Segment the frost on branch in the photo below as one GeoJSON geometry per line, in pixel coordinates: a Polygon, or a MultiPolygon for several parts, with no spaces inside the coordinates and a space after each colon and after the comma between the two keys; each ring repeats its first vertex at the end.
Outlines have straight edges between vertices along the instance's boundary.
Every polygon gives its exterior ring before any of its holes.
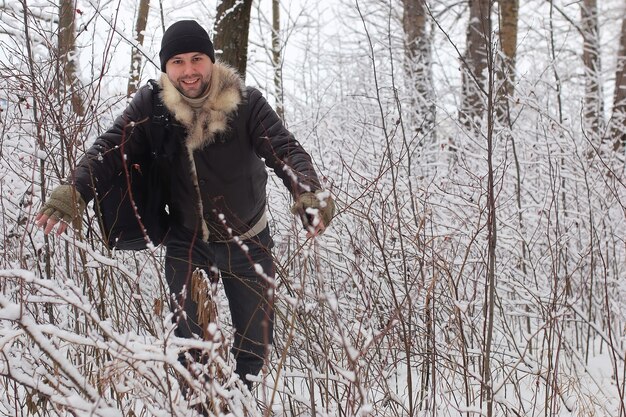
{"type": "MultiPolygon", "coordinates": [[[[241,393],[239,380],[231,377],[233,370],[222,346],[225,342],[223,337],[215,337],[210,341],[180,339],[168,333],[160,337],[118,332],[112,320],[102,319],[96,309],[73,283],[39,279],[29,272],[22,270],[0,270],[0,285],[6,290],[0,296],[0,385],[4,386],[3,392],[16,385],[21,388],[13,391],[14,398],[32,413],[45,410],[52,415],[90,415],[106,417],[133,415],[131,410],[142,410],[151,416],[187,416],[201,404],[211,404],[216,415],[226,406],[254,415],[250,409],[253,403],[241,393]],[[190,349],[199,349],[207,356],[210,370],[197,364],[186,369],[178,360],[180,353],[190,349]]],[[[4,409],[9,399],[0,394],[0,410],[4,409]]],[[[217,324],[212,326],[214,335],[220,333],[217,324]]]]}

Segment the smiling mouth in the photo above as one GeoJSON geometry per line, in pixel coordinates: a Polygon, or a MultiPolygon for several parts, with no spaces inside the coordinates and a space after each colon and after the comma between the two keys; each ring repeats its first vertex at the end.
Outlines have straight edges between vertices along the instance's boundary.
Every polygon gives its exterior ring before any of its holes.
{"type": "Polygon", "coordinates": [[[191,85],[196,84],[199,80],[199,78],[195,78],[197,79],[189,80],[181,80],[181,83],[184,85],[191,85]]]}

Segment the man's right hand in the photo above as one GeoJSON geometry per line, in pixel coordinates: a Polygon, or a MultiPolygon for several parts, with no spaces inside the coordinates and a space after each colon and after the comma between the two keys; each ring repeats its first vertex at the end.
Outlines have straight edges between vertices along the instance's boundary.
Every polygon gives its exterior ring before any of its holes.
{"type": "Polygon", "coordinates": [[[79,229],[82,223],[82,214],[86,206],[85,202],[73,186],[69,185],[60,185],[53,190],[49,197],[40,210],[35,219],[35,223],[37,227],[44,228],[44,234],[49,234],[58,223],[57,235],[61,235],[66,230],[69,223],[73,223],[74,229],[79,229]]]}

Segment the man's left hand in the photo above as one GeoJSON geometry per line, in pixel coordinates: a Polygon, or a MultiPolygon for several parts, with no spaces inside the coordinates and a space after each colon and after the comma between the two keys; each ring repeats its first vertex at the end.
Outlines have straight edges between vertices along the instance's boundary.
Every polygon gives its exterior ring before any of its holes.
{"type": "Polygon", "coordinates": [[[313,237],[322,234],[333,218],[335,210],[335,205],[329,191],[319,191],[315,192],[306,192],[298,196],[291,210],[293,214],[298,214],[302,221],[304,227],[307,231],[307,237],[313,237]]]}

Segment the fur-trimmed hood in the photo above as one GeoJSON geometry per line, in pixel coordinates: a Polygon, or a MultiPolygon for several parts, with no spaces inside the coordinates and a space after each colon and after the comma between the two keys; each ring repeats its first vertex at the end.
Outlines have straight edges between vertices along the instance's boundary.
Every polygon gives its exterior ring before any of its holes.
{"type": "Polygon", "coordinates": [[[241,78],[234,69],[218,61],[214,64],[210,82],[209,94],[201,109],[193,109],[174,86],[164,72],[161,77],[160,84],[162,89],[160,93],[162,101],[177,121],[187,128],[188,135],[185,143],[190,152],[214,143],[216,135],[227,130],[229,118],[241,102],[245,90],[245,86],[241,78]]]}

